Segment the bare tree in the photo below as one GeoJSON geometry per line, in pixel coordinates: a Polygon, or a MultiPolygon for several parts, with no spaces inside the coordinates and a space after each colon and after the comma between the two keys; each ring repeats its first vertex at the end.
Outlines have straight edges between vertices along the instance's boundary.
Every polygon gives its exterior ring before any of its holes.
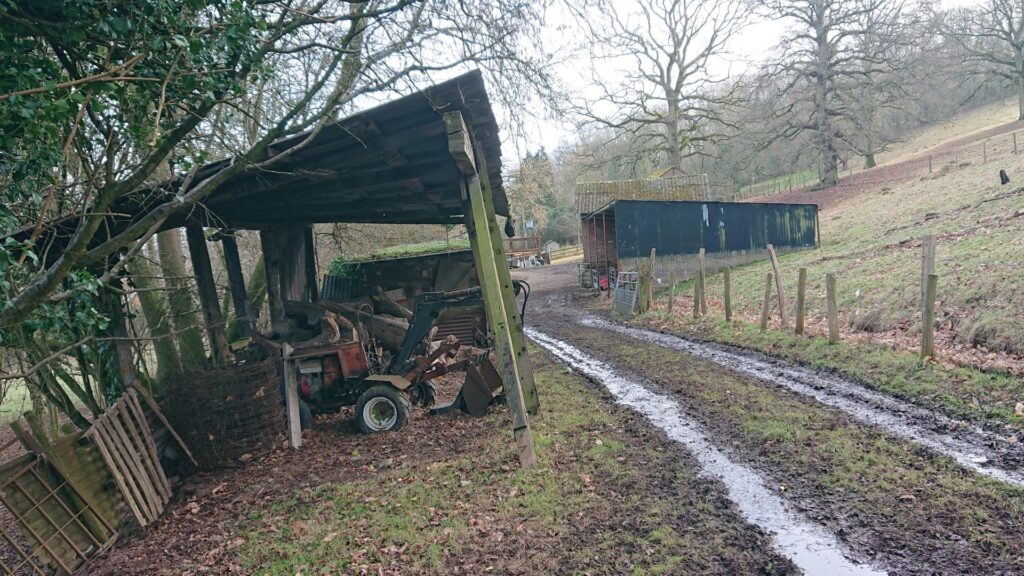
{"type": "Polygon", "coordinates": [[[952,10],[948,13],[942,28],[945,35],[957,43],[961,49],[964,63],[975,67],[968,70],[966,76],[983,76],[983,81],[979,87],[991,79],[1002,79],[1015,88],[1018,94],[1019,120],[1024,120],[1024,4],[1019,0],[989,0],[982,5],[952,10]]]}
{"type": "Polygon", "coordinates": [[[893,64],[887,35],[902,16],[903,4],[900,0],[777,0],[768,5],[777,16],[797,24],[782,40],[778,61],[768,76],[774,80],[781,76],[785,82],[780,91],[780,113],[785,121],[776,136],[790,138],[808,131],[813,133],[819,157],[819,186],[829,187],[837,184],[842,142],[852,139],[843,127],[856,115],[850,105],[857,98],[858,92],[880,88],[874,82],[883,74],[892,70],[893,64]]]}
{"type": "Polygon", "coordinates": [[[590,73],[593,90],[599,91],[596,98],[589,92],[570,101],[570,108],[586,125],[613,129],[614,137],[631,140],[625,151],[633,163],[643,156],[683,169],[683,159],[698,152],[695,144],[715,141],[722,136],[722,108],[735,102],[731,91],[723,89],[727,76],[726,45],[747,23],[751,14],[751,4],[744,0],[726,0],[711,2],[700,0],[652,0],[628,5],[627,9],[613,2],[599,2],[595,5],[586,5],[579,18],[589,33],[592,67],[590,73]]]}

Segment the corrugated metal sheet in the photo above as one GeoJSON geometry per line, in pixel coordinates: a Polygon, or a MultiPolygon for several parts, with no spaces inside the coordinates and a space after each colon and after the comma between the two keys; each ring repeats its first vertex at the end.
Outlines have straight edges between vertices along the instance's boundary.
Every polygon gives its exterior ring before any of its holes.
{"type": "Polygon", "coordinates": [[[804,248],[817,246],[817,206],[812,204],[767,204],[720,202],[658,201],[631,201],[619,200],[609,207],[615,214],[615,236],[618,259],[649,256],[651,248],[657,248],[657,255],[696,254],[702,247],[709,253],[751,250],[760,250],[770,243],[779,248],[804,248]]]}

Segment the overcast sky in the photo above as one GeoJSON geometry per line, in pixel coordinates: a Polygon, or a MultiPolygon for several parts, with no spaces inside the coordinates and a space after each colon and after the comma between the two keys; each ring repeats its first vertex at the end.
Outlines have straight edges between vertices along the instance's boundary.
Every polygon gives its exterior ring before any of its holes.
{"type": "MultiPolygon", "coordinates": [[[[554,6],[548,13],[542,38],[545,48],[561,54],[565,58],[556,66],[556,72],[564,84],[575,93],[586,95],[588,91],[590,69],[589,54],[578,46],[583,37],[582,33],[571,33],[575,23],[560,6],[554,6]]],[[[761,64],[779,42],[780,37],[792,23],[780,19],[756,21],[739,33],[729,45],[729,53],[716,65],[722,73],[739,74],[753,66],[761,64]]],[[[503,152],[507,163],[514,166],[526,151],[535,151],[542,146],[549,151],[553,151],[561,144],[572,140],[574,133],[571,125],[556,119],[545,118],[537,114],[527,127],[526,142],[513,142],[506,140],[503,152]]],[[[980,0],[939,0],[943,8],[974,4],[980,0]]],[[[603,66],[601,73],[614,79],[616,72],[614,66],[603,66]]],[[[625,11],[636,4],[636,0],[617,0],[625,11]]]]}

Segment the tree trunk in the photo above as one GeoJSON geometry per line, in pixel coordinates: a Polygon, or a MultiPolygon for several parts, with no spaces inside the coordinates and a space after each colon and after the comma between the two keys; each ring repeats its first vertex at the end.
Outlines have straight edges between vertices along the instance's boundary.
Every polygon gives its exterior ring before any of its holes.
{"type": "Polygon", "coordinates": [[[190,290],[181,241],[181,235],[178,229],[161,232],[157,237],[161,268],[168,293],[168,300],[172,324],[174,328],[181,365],[184,370],[200,367],[206,365],[206,355],[200,330],[201,323],[197,315],[197,307],[190,290]]]}
{"type": "Polygon", "coordinates": [[[1024,66],[1018,69],[1018,103],[1019,111],[1018,120],[1024,120],[1024,66]]]}
{"type": "Polygon", "coordinates": [[[875,155],[874,152],[869,152],[864,155],[864,168],[869,169],[875,167],[876,165],[875,155]]]}
{"type": "MultiPolygon", "coordinates": [[[[138,291],[139,300],[152,342],[156,358],[156,368],[155,381],[162,383],[176,376],[181,372],[180,359],[172,336],[171,321],[166,300],[155,278],[156,272],[151,262],[146,257],[139,255],[132,264],[135,274],[131,279],[138,291]]],[[[151,241],[148,247],[149,254],[156,254],[155,247],[151,241]]]]}

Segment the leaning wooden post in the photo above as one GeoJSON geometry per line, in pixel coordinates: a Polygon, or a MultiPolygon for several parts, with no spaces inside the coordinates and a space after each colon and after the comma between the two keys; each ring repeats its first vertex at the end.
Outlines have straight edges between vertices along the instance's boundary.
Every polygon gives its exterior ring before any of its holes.
{"type": "Polygon", "coordinates": [[[246,292],[246,287],[241,264],[240,255],[234,230],[223,231],[219,236],[222,246],[224,255],[225,265],[228,275],[232,299],[236,317],[238,318],[242,337],[247,338],[251,337],[253,332],[254,318],[246,292]]]}
{"type": "Polygon", "coordinates": [[[537,462],[529,420],[529,405],[525,393],[527,372],[532,386],[532,371],[523,339],[521,319],[517,315],[512,283],[494,212],[492,191],[489,182],[485,182],[487,172],[481,147],[476,147],[476,154],[467,128],[460,112],[448,112],[444,116],[448,134],[449,150],[463,176],[460,186],[466,209],[466,220],[489,327],[494,340],[495,353],[501,373],[507,404],[513,420],[513,431],[521,466],[525,468],[534,468],[537,462]],[[517,336],[523,346],[517,346],[517,336]]]}
{"type": "Polygon", "coordinates": [[[928,274],[926,281],[926,290],[925,303],[922,320],[921,357],[923,360],[934,356],[934,332],[935,310],[934,312],[937,288],[937,280],[938,276],[935,274],[928,274]]]}
{"type": "Polygon", "coordinates": [[[725,318],[727,322],[731,322],[732,318],[731,293],[731,268],[725,268],[723,273],[724,287],[724,298],[725,318]]]}
{"type": "Polygon", "coordinates": [[[839,327],[838,312],[836,296],[836,279],[834,273],[826,273],[826,280],[827,311],[828,321],[828,340],[830,344],[836,344],[839,340],[839,327]]]}
{"type": "Polygon", "coordinates": [[[763,332],[767,330],[768,325],[771,295],[771,289],[773,278],[771,273],[767,273],[762,312],[761,318],[760,329],[763,332]]]}
{"type": "Polygon", "coordinates": [[[669,295],[667,307],[668,312],[671,317],[673,312],[674,302],[674,293],[676,284],[674,271],[670,273],[670,278],[669,295]]]}
{"type": "Polygon", "coordinates": [[[796,306],[795,335],[801,335],[804,333],[805,313],[806,300],[805,302],[807,272],[806,268],[799,268],[798,273],[798,288],[796,306]]]}
{"type": "Polygon", "coordinates": [[[282,362],[285,384],[285,397],[289,447],[293,449],[300,449],[302,440],[301,433],[301,420],[298,393],[294,365],[291,359],[292,347],[285,341],[282,345],[282,362]]]}
{"type": "Polygon", "coordinates": [[[927,235],[922,238],[922,258],[921,281],[921,307],[922,314],[926,314],[926,292],[928,276],[936,273],[935,267],[936,255],[936,239],[934,235],[927,235]]]}
{"type": "Polygon", "coordinates": [[[788,329],[787,304],[783,288],[781,273],[776,253],[772,244],[767,244],[766,248],[768,250],[773,270],[777,293],[781,326],[783,330],[788,329]]]}

